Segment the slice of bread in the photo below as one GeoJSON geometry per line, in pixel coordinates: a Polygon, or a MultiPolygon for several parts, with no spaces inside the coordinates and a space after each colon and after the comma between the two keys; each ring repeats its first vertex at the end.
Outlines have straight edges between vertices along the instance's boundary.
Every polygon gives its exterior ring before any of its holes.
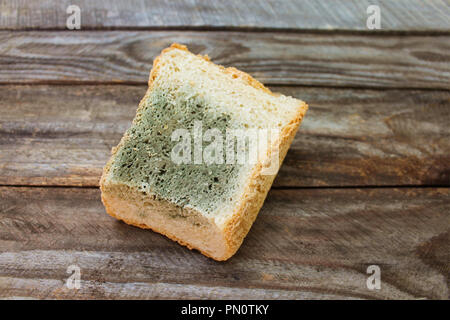
{"type": "Polygon", "coordinates": [[[184,45],[174,44],[164,50],[155,60],[150,75],[148,91],[141,102],[131,126],[124,135],[117,147],[113,148],[111,158],[105,166],[100,183],[103,202],[109,214],[129,224],[143,228],[150,228],[192,249],[197,249],[205,255],[216,260],[225,260],[231,257],[239,248],[255,219],[271,186],[276,173],[293,139],[307,108],[303,101],[273,93],[249,75],[234,68],[226,68],[213,64],[208,57],[191,54],[184,45]],[[239,132],[276,130],[280,133],[261,145],[254,161],[250,161],[250,140],[246,140],[235,148],[234,142],[209,153],[216,161],[207,161],[207,149],[213,142],[220,142],[219,137],[198,139],[204,130],[213,130],[214,134],[228,134],[229,130],[239,132]],[[239,148],[243,150],[246,161],[237,161],[238,157],[219,161],[221,149],[236,152],[239,148]],[[193,142],[176,135],[178,129],[193,133],[193,142]],[[265,172],[274,162],[276,166],[275,172],[265,172]],[[183,155],[182,161],[174,160],[176,154],[183,155]],[[180,148],[180,137],[184,143],[180,148]],[[201,123],[201,133],[197,131],[201,123]]]}

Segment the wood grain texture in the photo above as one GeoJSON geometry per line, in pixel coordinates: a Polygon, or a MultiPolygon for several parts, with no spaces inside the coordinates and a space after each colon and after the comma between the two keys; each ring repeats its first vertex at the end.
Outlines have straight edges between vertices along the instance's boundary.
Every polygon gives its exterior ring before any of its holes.
{"type": "Polygon", "coordinates": [[[227,1],[211,0],[180,0],[172,1],[142,0],[114,1],[86,0],[46,0],[36,1],[14,0],[1,0],[0,5],[0,28],[12,30],[29,29],[65,29],[67,17],[66,10],[69,5],[78,5],[81,10],[81,29],[128,28],[200,28],[204,29],[231,28],[247,29],[330,30],[371,31],[366,28],[367,12],[368,5],[379,5],[381,12],[381,26],[383,31],[450,31],[449,17],[450,13],[448,0],[398,0],[394,1],[384,0],[327,0],[323,1],[293,0],[287,1],[265,0],[246,1],[236,0],[227,1]]]}
{"type": "Polygon", "coordinates": [[[342,87],[397,88],[431,88],[450,89],[450,36],[416,36],[382,35],[345,35],[237,32],[194,32],[156,31],[68,32],[0,32],[0,83],[116,83],[145,84],[154,59],[162,49],[174,42],[186,44],[195,53],[208,54],[215,63],[235,67],[249,73],[267,85],[303,85],[342,87]]]}
{"type": "MultiPolygon", "coordinates": [[[[294,141],[275,182],[276,187],[335,186],[430,185],[450,186],[450,93],[445,91],[393,90],[362,90],[278,87],[273,89],[307,101],[310,108],[294,141]]],[[[116,145],[130,124],[138,104],[146,90],[146,86],[103,85],[93,86],[14,86],[0,86],[0,169],[0,184],[11,185],[42,185],[97,186],[102,168],[109,157],[111,148],[116,145]]]]}
{"type": "Polygon", "coordinates": [[[0,297],[69,298],[279,298],[417,298],[448,299],[449,259],[450,189],[421,189],[326,189],[272,190],[257,220],[238,253],[227,262],[217,262],[187,249],[156,233],[129,226],[108,216],[101,203],[99,190],[80,188],[24,188],[2,187],[0,193],[0,297]],[[78,265],[81,269],[82,289],[70,291],[65,285],[69,265],[78,265]],[[366,268],[374,264],[381,267],[381,290],[368,290],[366,268]]]}
{"type": "Polygon", "coordinates": [[[191,0],[160,1],[152,0],[109,1],[89,0],[0,0],[0,123],[0,227],[0,298],[84,299],[449,299],[450,247],[450,2],[446,0],[362,0],[288,1],[266,0],[245,1],[191,0]],[[309,102],[310,108],[255,224],[238,253],[227,262],[217,262],[185,248],[156,233],[126,225],[105,214],[97,184],[108,155],[128,127],[145,89],[153,58],[174,41],[185,44],[195,53],[208,54],[215,63],[240,68],[281,92],[309,102]],[[81,7],[81,31],[66,31],[67,7],[73,4],[81,7]],[[367,6],[380,5],[382,30],[375,31],[366,29],[367,6]],[[366,285],[368,265],[381,267],[381,290],[368,290],[366,285]],[[65,284],[71,264],[81,267],[81,290],[69,290],[65,284]]]}

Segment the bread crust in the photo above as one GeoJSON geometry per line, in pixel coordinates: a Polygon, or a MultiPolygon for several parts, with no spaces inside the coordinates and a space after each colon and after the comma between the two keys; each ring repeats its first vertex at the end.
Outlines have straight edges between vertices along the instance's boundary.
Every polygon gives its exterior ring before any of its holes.
{"type": "Polygon", "coordinates": [[[104,204],[106,212],[112,217],[125,223],[132,226],[138,227],[144,229],[148,229],[158,233],[165,236],[181,245],[186,247],[190,250],[197,250],[201,253],[209,258],[213,259],[217,261],[222,261],[227,259],[220,258],[222,257],[215,256],[201,249],[201,248],[184,241],[176,236],[159,228],[145,224],[141,223],[137,223],[131,219],[127,219],[116,214],[115,211],[116,208],[112,206],[106,198],[102,192],[102,203],[104,204]]]}
{"type": "MultiPolygon", "coordinates": [[[[224,232],[228,250],[223,260],[225,260],[232,256],[238,250],[249,231],[259,212],[270,189],[276,175],[266,175],[262,174],[263,165],[258,163],[249,178],[243,195],[239,205],[226,223],[224,232]]],[[[278,147],[280,158],[280,167],[286,155],[290,145],[298,129],[302,119],[308,107],[304,104],[297,115],[296,119],[283,128],[281,135],[277,145],[272,146],[271,150],[278,147]]]]}
{"type": "MultiPolygon", "coordinates": [[[[174,235],[154,227],[138,223],[117,215],[113,207],[108,201],[104,195],[107,176],[111,167],[114,156],[117,151],[125,142],[128,137],[124,135],[117,147],[113,148],[111,158],[105,166],[100,181],[100,188],[102,191],[102,201],[109,215],[126,223],[140,228],[149,229],[162,234],[184,246],[190,249],[197,249],[204,255],[218,261],[223,261],[228,259],[236,253],[248,233],[260,210],[276,175],[266,175],[262,174],[263,166],[261,162],[256,165],[249,177],[245,186],[244,192],[240,198],[238,205],[228,219],[224,222],[223,235],[225,240],[226,252],[220,256],[211,254],[180,239],[174,235]]],[[[299,107],[295,118],[282,128],[280,138],[272,144],[269,150],[268,157],[273,150],[279,150],[280,167],[286,155],[292,141],[308,108],[307,104],[299,100],[299,107]]],[[[138,109],[142,108],[145,102],[152,90],[154,81],[157,77],[160,69],[162,56],[167,53],[173,50],[181,50],[189,52],[186,46],[175,43],[163,50],[160,55],[156,57],[153,63],[153,67],[150,73],[148,84],[149,88],[140,103],[138,109]]],[[[227,68],[219,65],[219,68],[225,73],[230,74],[235,78],[239,78],[256,89],[261,90],[272,95],[278,95],[248,74],[233,67],[227,68]]],[[[197,55],[206,61],[214,65],[207,56],[197,55]]]]}

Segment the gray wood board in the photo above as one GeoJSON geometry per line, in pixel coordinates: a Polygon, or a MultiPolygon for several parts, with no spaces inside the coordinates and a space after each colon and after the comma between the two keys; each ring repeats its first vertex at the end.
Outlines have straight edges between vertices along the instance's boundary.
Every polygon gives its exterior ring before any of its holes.
{"type": "Polygon", "coordinates": [[[450,13],[449,2],[440,0],[398,0],[394,1],[384,0],[336,0],[314,1],[305,0],[287,1],[265,0],[251,1],[233,0],[229,1],[209,0],[178,0],[174,1],[142,0],[114,1],[88,0],[47,0],[35,1],[5,0],[0,2],[0,29],[18,30],[23,29],[66,29],[66,21],[69,16],[66,12],[69,5],[79,5],[81,17],[81,29],[130,28],[192,28],[211,29],[226,28],[230,29],[311,30],[331,31],[336,30],[374,32],[367,28],[366,22],[368,17],[367,8],[371,5],[378,5],[380,9],[382,31],[413,31],[450,32],[450,13]]]}
{"type": "MultiPolygon", "coordinates": [[[[275,181],[275,187],[335,186],[450,185],[450,93],[445,91],[397,90],[370,90],[276,87],[275,90],[307,101],[310,107],[275,181]]],[[[2,113],[0,120],[0,185],[42,185],[97,186],[103,167],[110,155],[111,148],[117,144],[125,131],[130,125],[138,104],[146,90],[146,86],[104,85],[82,86],[61,86],[45,85],[23,86],[0,86],[0,109],[2,113]]]]}
{"type": "Polygon", "coordinates": [[[272,190],[269,195],[253,227],[236,255],[226,262],[216,262],[184,247],[156,233],[126,225],[105,214],[98,189],[80,188],[26,188],[2,187],[0,193],[0,297],[65,298],[176,298],[290,299],[313,298],[333,299],[338,298],[417,298],[448,299],[449,253],[450,189],[414,188],[272,190]],[[381,272],[381,290],[369,290],[366,285],[368,265],[379,265],[381,272]],[[77,290],[68,289],[64,283],[68,277],[67,267],[75,265],[81,268],[81,288],[77,290]]]}
{"type": "Polygon", "coordinates": [[[185,44],[195,53],[208,54],[215,63],[235,67],[249,73],[257,79],[268,85],[292,85],[385,88],[428,88],[450,89],[450,36],[443,36],[353,35],[231,32],[128,31],[67,32],[0,32],[0,84],[23,83],[118,83],[143,84],[147,82],[153,59],[166,47],[175,42],[185,44]]]}

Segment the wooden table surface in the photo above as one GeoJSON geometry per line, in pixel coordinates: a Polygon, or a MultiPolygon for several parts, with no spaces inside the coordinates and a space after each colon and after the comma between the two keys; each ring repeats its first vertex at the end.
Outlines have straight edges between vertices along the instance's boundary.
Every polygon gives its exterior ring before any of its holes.
{"type": "Polygon", "coordinates": [[[202,1],[198,0],[152,1],[47,0],[37,1],[0,0],[0,298],[77,299],[144,298],[349,299],[449,299],[450,263],[450,2],[441,0],[359,1],[202,1]],[[189,250],[156,233],[128,226],[105,214],[97,183],[110,151],[128,127],[143,93],[154,56],[173,42],[185,43],[194,53],[208,54],[214,62],[247,71],[272,89],[307,101],[310,108],[255,224],[237,254],[227,262],[217,262],[189,250]],[[81,8],[81,30],[66,30],[67,8],[72,3],[81,8]],[[368,5],[377,3],[381,11],[381,30],[367,30],[368,5]],[[381,273],[381,289],[369,290],[366,284],[369,265],[379,265],[381,273]],[[69,265],[80,266],[81,289],[69,289],[66,285],[69,265]]]}

